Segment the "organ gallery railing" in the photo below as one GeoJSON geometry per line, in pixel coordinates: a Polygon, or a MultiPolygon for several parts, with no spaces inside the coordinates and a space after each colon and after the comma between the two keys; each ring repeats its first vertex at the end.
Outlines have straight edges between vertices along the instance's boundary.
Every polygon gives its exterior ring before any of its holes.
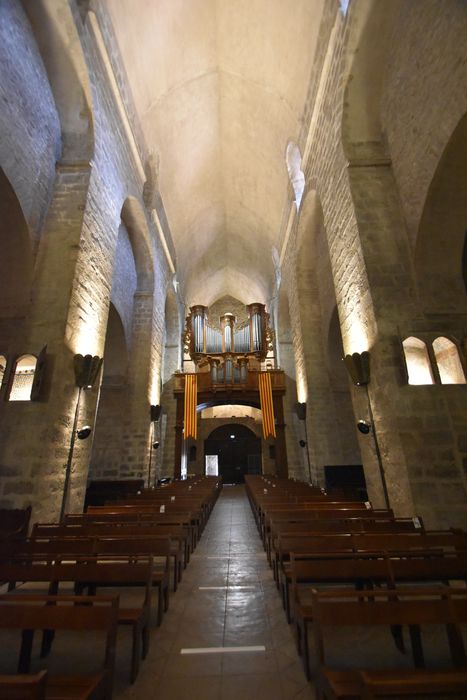
{"type": "MultiPolygon", "coordinates": [[[[242,378],[236,373],[231,382],[225,380],[224,375],[219,375],[214,382],[210,371],[202,371],[197,374],[197,394],[226,389],[233,392],[258,391],[259,387],[259,376],[261,372],[257,370],[246,370],[242,378]]],[[[283,371],[279,370],[269,370],[273,392],[278,392],[283,393],[285,390],[285,376],[283,371]]],[[[174,393],[179,394],[185,392],[185,381],[186,375],[182,372],[178,372],[174,374],[174,393]]]]}

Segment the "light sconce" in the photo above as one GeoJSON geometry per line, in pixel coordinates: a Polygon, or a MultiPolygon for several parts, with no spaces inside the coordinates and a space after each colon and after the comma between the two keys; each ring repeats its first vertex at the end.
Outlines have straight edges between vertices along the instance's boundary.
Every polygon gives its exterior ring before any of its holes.
{"type": "Polygon", "coordinates": [[[159,405],[151,405],[150,408],[150,418],[151,422],[158,422],[160,417],[161,411],[161,405],[157,404],[159,405]]]}
{"type": "Polygon", "coordinates": [[[372,432],[377,460],[379,469],[386,508],[390,509],[390,504],[383,462],[374,422],[373,413],[368,386],[370,382],[370,354],[367,350],[361,353],[355,353],[346,355],[343,359],[347,370],[354,385],[358,387],[363,386],[365,389],[367,400],[370,421],[359,420],[357,424],[357,428],[362,435],[367,435],[372,432]]]}
{"type": "Polygon", "coordinates": [[[60,522],[63,522],[64,518],[70,483],[74,447],[76,438],[80,440],[84,440],[90,436],[92,431],[91,426],[85,426],[78,430],[77,427],[78,423],[81,394],[82,390],[91,389],[94,385],[96,381],[104,359],[97,356],[76,354],[73,358],[73,365],[75,380],[75,386],[78,387],[78,391],[73,424],[67,461],[65,468],[65,475],[64,484],[60,514],[60,522]]]}
{"type": "Polygon", "coordinates": [[[92,430],[91,426],[85,426],[77,430],[77,438],[80,440],[84,440],[88,438],[91,434],[92,430]]]}
{"type": "Polygon", "coordinates": [[[76,386],[82,389],[91,389],[96,381],[99,371],[102,365],[103,359],[96,356],[76,354],[73,359],[76,386]]]}
{"type": "Polygon", "coordinates": [[[371,424],[367,421],[363,420],[359,420],[357,423],[357,428],[359,432],[365,435],[369,434],[371,430],[371,424]]]}
{"type": "Polygon", "coordinates": [[[154,484],[151,484],[152,478],[151,474],[152,468],[152,454],[153,450],[157,450],[160,444],[158,440],[155,440],[155,432],[156,428],[155,424],[159,422],[160,417],[161,413],[161,404],[155,405],[150,405],[151,437],[151,448],[149,451],[148,474],[147,477],[147,488],[154,488],[154,484]]]}
{"type": "Polygon", "coordinates": [[[361,353],[356,352],[351,355],[349,354],[345,356],[344,361],[347,370],[353,382],[357,386],[365,386],[369,384],[370,380],[370,355],[368,351],[365,351],[361,353]]]}
{"type": "Polygon", "coordinates": [[[299,442],[300,447],[305,448],[306,446],[306,451],[307,461],[309,476],[309,483],[312,484],[311,464],[308,444],[307,425],[306,419],[307,411],[307,406],[306,402],[300,402],[296,404],[296,412],[299,420],[304,422],[305,440],[301,439],[299,442]]]}

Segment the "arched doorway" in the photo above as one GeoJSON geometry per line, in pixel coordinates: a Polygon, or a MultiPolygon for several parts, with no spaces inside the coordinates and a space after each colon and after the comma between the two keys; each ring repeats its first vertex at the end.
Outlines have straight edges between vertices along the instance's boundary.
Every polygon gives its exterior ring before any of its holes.
{"type": "Polygon", "coordinates": [[[261,440],[255,433],[245,426],[237,424],[225,424],[212,431],[204,444],[204,455],[217,455],[218,461],[218,473],[223,479],[223,483],[243,483],[245,474],[261,474],[261,440]]]}

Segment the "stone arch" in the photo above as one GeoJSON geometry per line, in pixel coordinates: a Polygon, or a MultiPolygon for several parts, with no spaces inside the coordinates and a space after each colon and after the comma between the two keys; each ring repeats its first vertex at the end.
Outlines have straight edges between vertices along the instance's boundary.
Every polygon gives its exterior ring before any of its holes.
{"type": "Polygon", "coordinates": [[[79,33],[82,20],[76,7],[66,0],[37,0],[31,3],[26,0],[21,0],[24,10],[28,17],[47,72],[61,124],[62,158],[65,162],[90,161],[94,152],[94,137],[91,88],[88,71],[79,33]]]}
{"type": "Polygon", "coordinates": [[[165,336],[164,349],[163,378],[162,380],[164,385],[169,381],[175,371],[181,367],[181,329],[179,309],[176,295],[173,288],[170,284],[167,291],[165,306],[165,336]]]}
{"type": "Polygon", "coordinates": [[[330,436],[336,443],[335,457],[339,464],[362,464],[362,459],[356,433],[356,422],[349,381],[345,365],[343,361],[344,353],[341,329],[337,306],[335,306],[330,318],[326,336],[327,358],[327,365],[332,395],[333,417],[333,423],[330,427],[330,436]]]}
{"type": "Polygon", "coordinates": [[[295,352],[292,325],[292,318],[288,285],[285,280],[279,289],[278,306],[278,319],[276,333],[276,339],[281,368],[284,372],[286,392],[283,400],[285,420],[287,427],[286,434],[286,442],[288,469],[289,476],[303,479],[307,479],[307,468],[303,453],[298,442],[302,438],[301,429],[296,412],[297,401],[305,401],[307,396],[306,377],[304,373],[299,374],[299,381],[303,380],[299,391],[296,379],[297,375],[297,364],[299,364],[300,351],[295,352]]]}
{"type": "Polygon", "coordinates": [[[33,271],[33,257],[31,235],[17,196],[3,170],[0,167],[0,319],[17,317],[23,315],[26,311],[29,303],[33,271]]]}
{"type": "Polygon", "coordinates": [[[135,263],[137,278],[137,291],[142,292],[153,292],[154,288],[154,272],[151,237],[145,213],[143,208],[139,201],[133,196],[128,196],[124,203],[121,212],[121,219],[127,229],[131,244],[135,263]]]}
{"type": "Polygon", "coordinates": [[[127,340],[122,319],[113,303],[110,303],[104,350],[104,354],[103,385],[111,385],[124,384],[127,379],[128,363],[129,357],[127,340]]]}
{"type": "Polygon", "coordinates": [[[106,335],[105,337],[103,375],[96,421],[89,473],[89,479],[122,478],[125,473],[125,467],[122,463],[123,433],[122,427],[128,408],[127,383],[128,357],[128,348],[123,321],[114,304],[110,302],[106,335]]]}
{"type": "Polygon", "coordinates": [[[384,86],[383,82],[394,22],[400,9],[401,0],[395,0],[390,3],[381,3],[375,0],[356,6],[352,17],[353,21],[350,29],[347,74],[347,83],[344,96],[344,104],[342,126],[342,138],[345,154],[349,159],[381,156],[385,153],[380,112],[381,98],[384,86]]]}
{"type": "Polygon", "coordinates": [[[47,74],[29,21],[20,4],[9,0],[2,4],[0,30],[0,62],[2,66],[2,80],[0,86],[2,109],[0,116],[0,128],[2,135],[0,142],[0,164],[15,191],[33,236],[38,238],[53,191],[56,174],[55,163],[60,157],[62,147],[59,117],[47,74]]]}
{"type": "Polygon", "coordinates": [[[467,180],[467,113],[459,122],[446,145],[431,182],[425,202],[418,232],[415,249],[415,266],[419,290],[427,311],[436,312],[467,312],[467,296],[465,291],[464,270],[466,256],[465,247],[467,224],[467,201],[464,184],[467,180]]]}
{"type": "Polygon", "coordinates": [[[246,473],[261,473],[262,440],[251,427],[237,423],[226,422],[214,428],[204,441],[204,454],[217,454],[219,462],[219,475],[223,477],[224,483],[239,483],[243,481],[246,473]]]}

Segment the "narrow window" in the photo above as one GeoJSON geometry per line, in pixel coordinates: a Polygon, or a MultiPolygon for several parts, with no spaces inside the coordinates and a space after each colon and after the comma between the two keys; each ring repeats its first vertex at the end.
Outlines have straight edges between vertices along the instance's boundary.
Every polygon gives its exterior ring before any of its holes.
{"type": "Polygon", "coordinates": [[[349,2],[351,0],[339,0],[339,4],[341,13],[345,16],[347,14],[349,2]]]}
{"type": "Polygon", "coordinates": [[[14,376],[9,397],[9,401],[27,401],[31,400],[31,391],[33,383],[37,360],[36,356],[30,355],[24,355],[17,359],[14,376]]]}
{"type": "Polygon", "coordinates": [[[286,152],[286,163],[290,181],[294,191],[296,207],[299,211],[305,184],[305,177],[301,167],[301,155],[298,147],[294,142],[289,142],[286,152]]]}
{"type": "Polygon", "coordinates": [[[5,356],[1,355],[0,356],[0,388],[2,387],[6,369],[6,365],[7,361],[5,356]]]}
{"type": "Polygon", "coordinates": [[[438,368],[441,381],[444,384],[465,384],[466,380],[460,359],[457,347],[452,341],[445,337],[439,337],[433,341],[433,348],[438,368]]]}
{"type": "Polygon", "coordinates": [[[434,383],[433,377],[426,345],[422,340],[414,337],[410,337],[403,340],[403,345],[408,375],[408,383],[412,385],[425,385],[434,383]]]}

